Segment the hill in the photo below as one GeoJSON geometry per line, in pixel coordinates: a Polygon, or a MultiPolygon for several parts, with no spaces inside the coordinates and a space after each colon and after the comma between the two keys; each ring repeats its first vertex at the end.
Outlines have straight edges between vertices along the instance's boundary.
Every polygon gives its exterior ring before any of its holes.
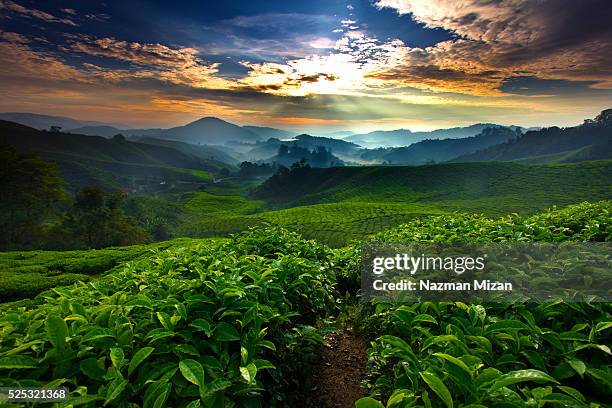
{"type": "MultiPolygon", "coordinates": [[[[263,142],[258,142],[253,145],[242,144],[238,145],[233,144],[231,145],[240,148],[243,155],[247,160],[271,162],[275,161],[284,163],[284,160],[278,161],[277,154],[281,145],[286,146],[290,148],[294,146],[301,148],[307,149],[311,151],[319,147],[323,147],[335,154],[344,156],[357,155],[361,148],[356,144],[339,139],[317,136],[313,136],[306,134],[301,134],[290,140],[281,140],[277,138],[270,138],[263,142]]],[[[296,161],[299,161],[299,156],[296,161]]]]}
{"type": "Polygon", "coordinates": [[[129,141],[122,138],[107,139],[102,137],[80,135],[65,133],[41,131],[11,122],[0,121],[0,143],[11,145],[21,151],[36,151],[57,164],[63,176],[68,181],[70,189],[77,189],[87,185],[98,185],[104,188],[134,187],[134,183],[158,183],[165,180],[178,180],[198,182],[208,178],[207,172],[220,172],[221,164],[170,147],[129,141]]]}
{"type": "Polygon", "coordinates": [[[40,130],[44,129],[48,129],[52,126],[59,126],[64,129],[71,129],[83,127],[105,127],[128,128],[128,125],[116,124],[111,124],[94,121],[87,121],[79,120],[67,117],[35,114],[31,113],[13,112],[7,112],[3,113],[0,113],[0,120],[14,122],[40,130]]]}
{"type": "Polygon", "coordinates": [[[447,161],[461,155],[474,152],[497,144],[516,139],[521,133],[505,127],[493,127],[486,128],[479,134],[475,136],[465,138],[449,139],[429,139],[404,147],[370,150],[362,153],[360,157],[365,160],[376,160],[379,162],[386,162],[390,164],[403,164],[414,165],[423,164],[431,162],[442,162],[447,161]]]}
{"type": "Polygon", "coordinates": [[[385,147],[404,146],[413,143],[418,140],[412,136],[412,131],[405,129],[396,129],[398,130],[386,131],[375,131],[364,134],[354,134],[343,138],[343,140],[357,144],[363,147],[385,147]]]}
{"type": "Polygon", "coordinates": [[[217,167],[221,167],[238,164],[240,160],[238,160],[219,147],[207,145],[196,145],[179,141],[159,139],[150,137],[144,137],[140,138],[136,137],[129,139],[137,142],[161,146],[169,147],[180,151],[206,160],[212,162],[216,162],[217,167]]]}
{"type": "Polygon", "coordinates": [[[587,120],[580,126],[566,128],[552,127],[534,131],[528,131],[521,137],[515,140],[493,146],[483,150],[458,157],[452,161],[459,162],[488,161],[505,161],[518,160],[524,162],[572,162],[597,159],[612,159],[611,151],[612,139],[612,108],[604,111],[593,120],[587,120]]]}
{"type": "Polygon", "coordinates": [[[612,179],[612,161],[596,161],[571,164],[528,165],[513,163],[460,163],[429,165],[412,167],[350,167],[301,169],[289,175],[272,177],[256,189],[253,194],[255,198],[265,200],[272,206],[284,208],[298,205],[341,202],[419,203],[446,210],[474,210],[495,215],[501,212],[531,212],[553,205],[566,205],[589,199],[595,200],[612,198],[610,183],[612,179]]]}
{"type": "MultiPolygon", "coordinates": [[[[360,134],[354,135],[344,138],[344,140],[350,141],[369,148],[378,147],[397,147],[408,146],[417,142],[429,139],[446,139],[465,138],[475,136],[481,133],[484,129],[492,127],[503,127],[499,125],[488,123],[481,123],[463,127],[458,127],[446,129],[439,129],[431,131],[419,132],[412,132],[406,129],[402,129],[391,131],[377,131],[366,134],[360,134]]],[[[514,130],[515,126],[509,126],[514,130]]]]}
{"type": "Polygon", "coordinates": [[[167,129],[137,129],[126,131],[123,135],[130,136],[146,136],[164,139],[175,140],[195,144],[221,145],[232,141],[237,142],[254,143],[259,140],[264,140],[261,136],[250,130],[214,117],[205,117],[182,126],[175,127],[167,129]]]}
{"type": "Polygon", "coordinates": [[[297,133],[284,130],[269,127],[251,126],[242,126],[242,128],[254,133],[260,136],[261,140],[266,140],[270,138],[287,139],[294,137],[297,133]]]}
{"type": "Polygon", "coordinates": [[[114,136],[118,134],[125,134],[130,132],[128,130],[124,130],[111,126],[102,125],[98,126],[85,126],[77,128],[71,129],[67,132],[71,133],[92,136],[99,136],[109,138],[114,136]]]}

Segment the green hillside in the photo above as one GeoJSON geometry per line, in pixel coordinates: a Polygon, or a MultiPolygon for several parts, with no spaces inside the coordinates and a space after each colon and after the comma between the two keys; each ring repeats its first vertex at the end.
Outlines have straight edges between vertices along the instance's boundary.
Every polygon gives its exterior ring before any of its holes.
{"type": "Polygon", "coordinates": [[[471,209],[492,214],[507,212],[533,212],[551,205],[565,205],[588,199],[605,199],[611,196],[612,161],[595,161],[570,164],[529,165],[497,162],[442,164],[411,167],[347,167],[324,169],[309,169],[285,178],[273,177],[257,188],[253,194],[255,198],[267,200],[273,206],[288,207],[297,205],[346,201],[399,203],[416,202],[450,210],[471,209]]]}
{"type": "Polygon", "coordinates": [[[429,139],[418,142],[405,147],[369,150],[362,153],[360,157],[365,160],[374,160],[395,164],[413,165],[424,164],[430,162],[445,162],[463,154],[470,153],[501,143],[512,140],[521,135],[521,133],[509,128],[503,127],[492,127],[490,128],[485,128],[482,132],[475,136],[465,138],[451,139],[429,139]]]}
{"type": "Polygon", "coordinates": [[[504,161],[517,160],[533,162],[573,162],[585,160],[612,159],[610,145],[612,145],[612,109],[602,111],[594,120],[587,120],[580,126],[564,128],[554,127],[541,129],[536,131],[529,131],[519,138],[468,154],[461,155],[451,161],[458,162],[489,161],[504,161]]]}
{"type": "Polygon", "coordinates": [[[507,213],[530,214],[543,209],[586,201],[612,198],[612,162],[604,161],[560,165],[525,165],[513,163],[484,163],[444,164],[415,167],[351,167],[320,169],[301,169],[293,172],[284,179],[274,178],[255,188],[252,197],[247,197],[245,190],[236,189],[237,180],[231,180],[226,189],[223,182],[206,188],[207,192],[200,192],[189,195],[182,204],[187,214],[177,231],[178,235],[200,237],[224,236],[241,231],[250,226],[271,225],[281,226],[333,246],[341,246],[352,240],[382,231],[400,223],[429,215],[459,211],[496,216],[507,213]]]}
{"type": "Polygon", "coordinates": [[[104,188],[112,188],[123,187],[134,188],[148,184],[158,184],[163,181],[174,182],[179,181],[195,183],[210,179],[209,172],[218,172],[224,168],[233,166],[199,155],[195,155],[188,151],[177,150],[171,146],[166,146],[128,141],[121,138],[108,139],[101,137],[80,135],[65,133],[40,131],[14,123],[1,121],[0,126],[0,144],[9,144],[21,151],[36,151],[57,164],[70,189],[74,190],[87,185],[98,185],[104,188]]]}

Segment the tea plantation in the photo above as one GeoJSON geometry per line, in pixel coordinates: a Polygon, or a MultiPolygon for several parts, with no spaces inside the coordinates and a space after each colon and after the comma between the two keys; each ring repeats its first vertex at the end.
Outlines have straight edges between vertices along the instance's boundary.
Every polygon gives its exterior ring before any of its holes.
{"type": "MultiPolygon", "coordinates": [[[[156,246],[102,251],[98,269],[64,268],[64,272],[97,274],[108,267],[110,271],[85,282],[52,288],[25,304],[14,304],[0,313],[0,386],[67,386],[70,391],[69,400],[56,406],[173,407],[295,407],[320,358],[324,331],[330,320],[342,312],[355,314],[354,327],[370,340],[365,386],[368,396],[356,402],[356,407],[605,407],[612,398],[612,306],[608,303],[571,303],[565,302],[498,304],[430,303],[357,305],[361,242],[336,249],[279,228],[257,228],[223,239],[173,241],[156,246]]],[[[495,219],[480,215],[419,213],[417,218],[366,239],[383,242],[514,241],[612,241],[611,201],[581,204],[528,216],[510,215],[495,219]]],[[[14,259],[32,267],[38,262],[50,271],[54,253],[35,253],[32,261],[14,259]]],[[[77,262],[67,254],[65,265],[77,262]]],[[[2,254],[6,260],[19,254],[2,254]]]]}
{"type": "Polygon", "coordinates": [[[572,164],[538,165],[525,165],[513,163],[461,163],[406,167],[344,167],[307,169],[281,180],[272,178],[257,186],[251,181],[248,185],[253,191],[249,197],[246,184],[241,190],[237,179],[207,187],[205,191],[186,195],[181,202],[188,214],[177,230],[177,236],[206,237],[217,237],[239,232],[254,226],[279,226],[299,233],[306,238],[314,239],[333,247],[340,247],[355,239],[362,240],[367,236],[423,216],[455,212],[481,213],[496,217],[511,213],[529,215],[555,205],[562,206],[578,203],[585,200],[595,201],[611,198],[612,161],[597,161],[572,164]]]}

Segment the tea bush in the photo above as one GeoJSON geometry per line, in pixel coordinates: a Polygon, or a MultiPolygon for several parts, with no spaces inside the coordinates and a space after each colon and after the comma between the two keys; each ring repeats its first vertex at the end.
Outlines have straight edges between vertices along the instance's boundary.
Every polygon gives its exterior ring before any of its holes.
{"type": "Polygon", "coordinates": [[[312,359],[304,359],[305,352],[315,356],[323,340],[308,327],[319,317],[331,313],[335,306],[333,275],[326,273],[331,255],[326,248],[282,230],[269,229],[246,232],[227,241],[197,242],[193,245],[156,252],[92,282],[54,289],[40,306],[6,313],[0,319],[0,386],[67,386],[71,389],[68,404],[75,406],[159,407],[170,406],[209,407],[286,405],[285,396],[300,378],[308,374],[307,365],[312,359]]]}
{"type": "Polygon", "coordinates": [[[176,240],[142,246],[115,247],[100,250],[76,251],[22,251],[0,252],[0,301],[4,302],[33,297],[46,290],[54,287],[66,285],[82,281],[86,282],[93,276],[108,272],[121,263],[149,254],[149,250],[179,246],[188,241],[183,239],[176,240]]]}
{"type": "MultiPolygon", "coordinates": [[[[383,407],[382,401],[386,401],[386,407],[539,407],[543,406],[602,407],[612,399],[612,354],[608,345],[612,343],[612,305],[608,303],[572,303],[559,301],[546,303],[490,304],[439,303],[391,304],[380,303],[364,308],[363,329],[375,339],[369,351],[369,372],[367,384],[372,395],[359,401],[357,407],[383,407]]],[[[382,242],[537,241],[612,241],[610,225],[610,200],[592,204],[585,203],[559,210],[555,209],[526,218],[514,214],[495,221],[479,215],[453,214],[419,220],[376,236],[375,240],[382,242]]]]}

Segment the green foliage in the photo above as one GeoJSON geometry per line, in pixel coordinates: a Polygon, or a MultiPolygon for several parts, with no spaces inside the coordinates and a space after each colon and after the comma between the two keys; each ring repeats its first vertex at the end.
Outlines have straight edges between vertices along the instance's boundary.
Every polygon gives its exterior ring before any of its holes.
{"type": "Polygon", "coordinates": [[[611,219],[612,201],[603,201],[595,203],[585,202],[559,210],[555,209],[527,217],[514,214],[495,220],[476,214],[454,214],[418,219],[408,224],[404,224],[396,228],[376,235],[373,240],[384,242],[467,242],[532,241],[561,242],[570,240],[591,241],[607,241],[612,239],[612,230],[611,219]]]}
{"type": "MultiPolygon", "coordinates": [[[[150,251],[171,247],[182,246],[187,240],[178,240],[144,246],[132,246],[89,251],[30,251],[0,252],[0,300],[9,301],[34,297],[45,290],[60,286],[65,286],[82,281],[89,281],[91,277],[102,274],[113,269],[122,263],[150,253],[150,251]]],[[[195,243],[194,239],[187,241],[195,243]]]]}
{"type": "Polygon", "coordinates": [[[146,258],[130,262],[89,284],[82,283],[48,292],[40,306],[10,310],[0,316],[0,385],[5,386],[40,386],[51,383],[67,385],[71,390],[69,404],[87,406],[126,406],[130,404],[147,407],[176,406],[284,406],[285,391],[308,374],[308,364],[312,364],[323,340],[309,325],[334,310],[334,276],[327,273],[332,253],[326,248],[282,230],[260,229],[236,236],[226,241],[186,242],[180,247],[150,253],[146,258]]]}
{"type": "MultiPolygon", "coordinates": [[[[207,216],[189,217],[178,230],[183,235],[200,237],[223,236],[241,231],[252,226],[272,225],[286,228],[299,233],[306,238],[315,239],[325,244],[336,247],[345,245],[351,240],[357,240],[418,217],[442,212],[422,205],[414,204],[347,202],[294,207],[287,209],[257,212],[252,214],[247,213],[253,209],[253,201],[243,201],[235,204],[243,208],[245,214],[240,214],[240,210],[234,213],[222,212],[224,206],[215,207],[207,216]]],[[[227,205],[235,205],[229,201],[227,205]]],[[[205,208],[202,202],[201,208],[205,208]]]]}
{"type": "MultiPolygon", "coordinates": [[[[610,352],[612,307],[609,303],[583,304],[560,302],[496,304],[433,303],[395,304],[377,303],[364,309],[362,328],[375,339],[369,352],[369,371],[368,384],[372,397],[387,402],[387,407],[513,406],[526,407],[558,404],[571,407],[601,406],[612,397],[610,352]]],[[[386,242],[531,241],[608,241],[612,239],[610,227],[610,200],[597,203],[585,203],[528,217],[513,215],[494,220],[478,215],[453,214],[417,220],[376,236],[375,240],[386,242]]]]}
{"type": "Polygon", "coordinates": [[[610,199],[610,180],[612,176],[612,161],[602,161],[559,165],[525,165],[495,162],[442,164],[411,167],[344,167],[324,169],[311,168],[296,178],[282,178],[270,179],[255,190],[255,197],[269,201],[273,205],[284,207],[308,204],[343,202],[416,203],[440,210],[480,212],[495,216],[516,212],[523,214],[535,213],[553,205],[564,206],[586,200],[610,199]]]}
{"type": "Polygon", "coordinates": [[[14,148],[8,146],[0,146],[0,216],[0,249],[12,249],[20,247],[33,247],[39,244],[42,237],[42,223],[50,216],[54,214],[58,206],[66,198],[63,189],[63,182],[55,165],[43,160],[38,154],[18,154],[14,148]]]}
{"type": "Polygon", "coordinates": [[[62,224],[58,229],[51,231],[48,246],[58,248],[100,248],[112,246],[127,245],[145,242],[148,238],[146,231],[137,225],[134,219],[126,215],[122,207],[125,196],[122,192],[105,193],[96,187],[88,187],[79,191],[76,195],[73,207],[62,224]]]}

